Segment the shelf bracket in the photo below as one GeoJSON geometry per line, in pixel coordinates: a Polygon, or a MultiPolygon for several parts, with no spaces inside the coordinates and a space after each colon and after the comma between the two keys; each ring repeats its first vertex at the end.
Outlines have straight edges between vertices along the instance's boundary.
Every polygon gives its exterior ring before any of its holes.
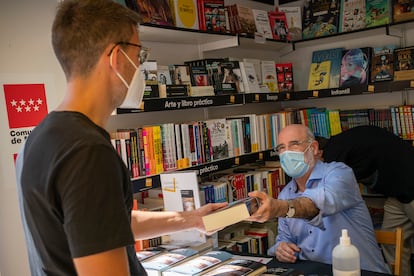
{"type": "MultiPolygon", "coordinates": [[[[386,34],[387,36],[391,36],[401,38],[403,38],[403,32],[400,28],[399,31],[399,33],[398,34],[392,33],[391,32],[392,26],[388,25],[386,25],[386,34]]],[[[394,30],[395,32],[395,28],[393,28],[394,30]]]]}
{"type": "Polygon", "coordinates": [[[234,36],[232,37],[216,41],[208,42],[200,45],[200,48],[201,52],[211,51],[223,49],[228,48],[235,47],[239,46],[239,40],[238,36],[234,36]]]}

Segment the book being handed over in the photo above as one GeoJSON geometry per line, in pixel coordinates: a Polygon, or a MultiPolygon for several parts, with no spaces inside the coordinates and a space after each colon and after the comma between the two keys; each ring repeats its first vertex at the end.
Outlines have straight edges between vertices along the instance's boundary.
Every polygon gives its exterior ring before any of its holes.
{"type": "Polygon", "coordinates": [[[213,212],[202,217],[202,218],[206,231],[211,231],[221,229],[225,227],[239,222],[248,218],[259,208],[260,202],[256,197],[248,197],[230,203],[225,207],[217,210],[213,212]]]}

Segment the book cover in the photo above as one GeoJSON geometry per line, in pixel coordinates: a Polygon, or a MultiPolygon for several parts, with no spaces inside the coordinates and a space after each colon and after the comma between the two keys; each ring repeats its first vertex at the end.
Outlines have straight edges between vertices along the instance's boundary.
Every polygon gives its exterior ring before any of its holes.
{"type": "Polygon", "coordinates": [[[262,60],[261,62],[262,82],[262,83],[268,87],[269,92],[279,92],[278,81],[277,83],[276,65],[274,61],[272,60],[262,60]]]}
{"type": "Polygon", "coordinates": [[[329,88],[329,78],[331,63],[332,62],[328,60],[318,63],[312,63],[310,67],[308,86],[308,90],[314,90],[325,89],[329,88]]]}
{"type": "MultiPolygon", "coordinates": [[[[160,179],[164,202],[164,209],[167,211],[190,211],[201,207],[197,175],[197,171],[186,171],[166,172],[160,174],[160,179]]],[[[169,235],[170,239],[175,242],[189,241],[205,243],[206,241],[206,236],[196,230],[187,230],[185,231],[180,231],[169,235]]]]}
{"type": "Polygon", "coordinates": [[[150,1],[130,0],[125,0],[126,6],[137,12],[141,15],[142,19],[142,23],[149,23],[159,25],[174,26],[174,22],[170,7],[169,0],[154,0],[150,1]]]}
{"type": "Polygon", "coordinates": [[[172,83],[170,72],[168,65],[158,65],[157,67],[157,71],[158,83],[160,84],[171,85],[172,83]]]}
{"type": "Polygon", "coordinates": [[[223,228],[227,226],[232,225],[236,223],[246,219],[258,209],[260,203],[257,198],[248,197],[238,200],[229,203],[229,205],[202,217],[203,222],[207,232],[223,228]]]}
{"type": "Polygon", "coordinates": [[[358,85],[367,85],[370,78],[370,61],[372,53],[371,52],[371,47],[364,47],[362,48],[353,48],[348,50],[344,50],[342,56],[341,66],[340,87],[348,87],[358,85]]]}
{"type": "Polygon", "coordinates": [[[189,66],[184,64],[170,64],[169,67],[170,75],[172,80],[172,84],[175,85],[191,85],[191,78],[189,68],[189,66]]]}
{"type": "Polygon", "coordinates": [[[343,48],[332,48],[334,49],[317,50],[312,52],[312,58],[311,62],[314,63],[318,63],[329,60],[331,63],[329,82],[329,88],[338,88],[340,83],[339,81],[340,79],[341,63],[343,48]]]}
{"type": "Polygon", "coordinates": [[[141,262],[145,260],[149,259],[162,253],[166,251],[166,249],[161,247],[150,247],[143,250],[140,250],[136,251],[136,255],[139,261],[141,262]]]}
{"type": "Polygon", "coordinates": [[[286,63],[276,63],[276,68],[277,78],[278,88],[279,92],[290,92],[294,91],[293,72],[293,64],[288,62],[286,63]]]}
{"type": "Polygon", "coordinates": [[[252,9],[253,16],[255,21],[256,31],[261,34],[263,34],[263,38],[264,37],[268,39],[273,39],[272,31],[271,31],[269,19],[267,11],[258,9],[252,9]]]}
{"type": "Polygon", "coordinates": [[[234,15],[233,13],[233,18],[236,22],[236,33],[244,34],[249,35],[253,35],[256,31],[255,19],[251,8],[250,7],[238,4],[234,4],[233,7],[234,15]]]}
{"type": "Polygon", "coordinates": [[[393,0],[367,0],[366,3],[366,26],[367,28],[371,27],[380,26],[387,24],[391,22],[390,18],[392,13],[391,2],[393,0]]]}
{"type": "Polygon", "coordinates": [[[233,256],[232,254],[225,251],[220,251],[212,250],[194,258],[188,261],[182,263],[167,270],[163,272],[163,276],[172,276],[187,275],[194,276],[199,275],[203,275],[214,267],[227,263],[233,256]]]}
{"type": "Polygon", "coordinates": [[[339,0],[305,0],[304,3],[302,17],[303,15],[302,26],[302,38],[305,39],[330,35],[338,32],[339,16],[340,5],[339,0]]]}
{"type": "Polygon", "coordinates": [[[372,52],[371,73],[371,82],[377,82],[393,80],[394,74],[394,49],[397,47],[394,45],[388,45],[383,47],[374,47],[372,52]]]}
{"type": "Polygon", "coordinates": [[[176,27],[191,29],[199,30],[198,17],[197,0],[170,0],[170,5],[174,21],[176,27]]]}
{"type": "Polygon", "coordinates": [[[273,39],[279,41],[290,41],[291,39],[288,27],[288,23],[287,21],[285,12],[280,11],[276,10],[278,11],[269,11],[268,14],[271,29],[272,33],[273,39]]]}
{"type": "Polygon", "coordinates": [[[217,275],[215,276],[221,275],[219,276],[247,275],[251,276],[262,275],[267,269],[266,265],[257,261],[246,259],[233,259],[233,260],[216,268],[209,272],[203,275],[206,276],[212,276],[217,275]]]}
{"type": "Polygon", "coordinates": [[[401,22],[410,20],[414,19],[414,12],[412,8],[412,2],[409,0],[391,0],[393,6],[392,9],[393,22],[401,22]]]}
{"type": "Polygon", "coordinates": [[[244,92],[244,89],[242,77],[240,69],[239,61],[224,61],[220,63],[220,77],[219,75],[221,86],[221,90],[218,92],[224,94],[231,93],[240,93],[244,92]]]}
{"type": "Polygon", "coordinates": [[[157,61],[153,60],[149,61],[147,61],[140,65],[139,68],[143,73],[145,80],[146,85],[156,85],[158,84],[157,65],[157,61]]]}
{"type": "Polygon", "coordinates": [[[413,80],[414,78],[414,47],[406,47],[404,48],[399,48],[394,50],[394,79],[395,81],[406,80],[413,80]]]}
{"type": "Polygon", "coordinates": [[[366,24],[366,0],[341,0],[340,16],[339,27],[339,32],[347,32],[361,29],[365,28],[366,24]]]}
{"type": "Polygon", "coordinates": [[[211,119],[206,121],[206,124],[211,141],[212,160],[217,160],[229,157],[229,143],[227,139],[226,126],[226,119],[222,118],[223,119],[211,119]]]}
{"type": "Polygon", "coordinates": [[[190,259],[195,257],[199,253],[195,250],[190,248],[178,248],[164,253],[160,255],[142,262],[142,265],[148,274],[150,276],[154,275],[161,276],[164,271],[182,262],[190,259]]]}
{"type": "Polygon", "coordinates": [[[302,8],[299,6],[286,6],[284,7],[280,6],[278,10],[285,13],[285,14],[288,26],[288,30],[292,41],[301,40],[302,38],[302,8]]]}
{"type": "Polygon", "coordinates": [[[226,17],[225,13],[224,0],[197,0],[198,7],[199,21],[199,26],[200,30],[205,30],[214,32],[218,32],[225,33],[226,31],[226,17]]]}
{"type": "Polygon", "coordinates": [[[259,82],[258,81],[257,76],[254,65],[251,63],[243,61],[240,61],[239,64],[243,81],[245,93],[258,93],[260,90],[259,82]]]}

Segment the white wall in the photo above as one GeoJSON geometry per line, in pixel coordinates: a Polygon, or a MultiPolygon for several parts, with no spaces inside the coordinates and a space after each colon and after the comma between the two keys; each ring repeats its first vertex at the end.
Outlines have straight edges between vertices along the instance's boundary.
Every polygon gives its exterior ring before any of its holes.
{"type": "MultiPolygon", "coordinates": [[[[63,93],[55,93],[64,90],[64,77],[55,59],[50,43],[50,30],[56,4],[53,0],[32,1],[28,0],[19,0],[15,1],[0,1],[0,82],[2,89],[4,84],[29,83],[44,83],[46,88],[48,108],[50,110],[55,106],[63,93]]],[[[0,145],[1,149],[0,162],[0,273],[4,276],[30,275],[29,271],[25,246],[17,201],[16,187],[13,158],[13,154],[18,152],[20,145],[12,145],[10,141],[11,137],[5,109],[4,95],[2,91],[0,98],[0,145]]]]}

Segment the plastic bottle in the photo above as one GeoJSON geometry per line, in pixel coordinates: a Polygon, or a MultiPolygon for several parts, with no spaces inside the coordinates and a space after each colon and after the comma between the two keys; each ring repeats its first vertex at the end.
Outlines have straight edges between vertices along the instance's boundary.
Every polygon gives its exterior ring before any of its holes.
{"type": "Polygon", "coordinates": [[[347,229],[342,229],[342,235],[340,238],[340,243],[333,249],[332,254],[332,260],[333,276],[360,276],[360,255],[358,250],[355,246],[351,244],[351,242],[347,229]]]}

